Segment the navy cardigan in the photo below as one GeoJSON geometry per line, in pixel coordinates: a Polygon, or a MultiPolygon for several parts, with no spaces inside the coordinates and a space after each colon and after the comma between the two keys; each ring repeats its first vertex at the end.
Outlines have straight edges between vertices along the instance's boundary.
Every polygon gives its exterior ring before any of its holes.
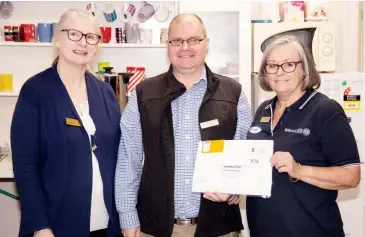
{"type": "MultiPolygon", "coordinates": [[[[20,199],[21,215],[21,220],[19,236],[33,236],[33,232],[45,228],[51,228],[56,237],[88,237],[90,230],[90,217],[92,186],[92,165],[91,148],[88,135],[85,130],[69,95],[59,76],[55,65],[29,79],[22,87],[14,112],[11,128],[11,142],[15,180],[20,199]],[[76,126],[78,120],[81,126],[76,126]]],[[[99,80],[90,74],[85,74],[90,114],[96,126],[96,133],[93,142],[97,147],[94,152],[98,160],[103,183],[105,204],[109,215],[108,236],[114,236],[120,232],[118,216],[116,211],[114,195],[114,180],[118,146],[120,138],[120,109],[114,93],[110,85],[99,80]]]]}

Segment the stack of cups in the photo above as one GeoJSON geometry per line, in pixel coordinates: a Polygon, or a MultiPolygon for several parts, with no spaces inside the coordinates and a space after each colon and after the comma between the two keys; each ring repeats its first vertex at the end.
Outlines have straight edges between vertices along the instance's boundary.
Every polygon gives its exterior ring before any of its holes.
{"type": "Polygon", "coordinates": [[[126,43],[126,32],[125,28],[116,28],[116,42],[119,43],[126,43]]]}

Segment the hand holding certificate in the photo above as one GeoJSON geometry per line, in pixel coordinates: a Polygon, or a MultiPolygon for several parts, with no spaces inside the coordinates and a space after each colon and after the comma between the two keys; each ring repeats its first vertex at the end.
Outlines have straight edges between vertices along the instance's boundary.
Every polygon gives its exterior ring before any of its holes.
{"type": "Polygon", "coordinates": [[[270,163],[270,159],[273,154],[273,141],[267,140],[216,140],[200,142],[197,155],[193,180],[193,192],[214,192],[232,194],[254,195],[271,197],[272,175],[272,168],[270,163]]]}

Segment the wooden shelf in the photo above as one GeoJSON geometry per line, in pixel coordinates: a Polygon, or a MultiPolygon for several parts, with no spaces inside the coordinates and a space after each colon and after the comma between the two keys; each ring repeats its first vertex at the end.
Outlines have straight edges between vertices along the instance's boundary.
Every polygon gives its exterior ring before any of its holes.
{"type": "MultiPolygon", "coordinates": [[[[114,43],[104,44],[104,43],[99,45],[103,48],[164,48],[167,46],[164,44],[120,44],[114,43]]],[[[0,42],[0,47],[8,46],[25,47],[52,47],[53,45],[52,43],[34,42],[0,42]]]]}

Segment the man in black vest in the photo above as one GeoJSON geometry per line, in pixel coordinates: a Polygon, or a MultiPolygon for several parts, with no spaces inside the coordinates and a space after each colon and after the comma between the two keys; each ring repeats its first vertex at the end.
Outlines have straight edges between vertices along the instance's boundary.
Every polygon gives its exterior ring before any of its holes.
{"type": "Polygon", "coordinates": [[[121,119],[121,127],[122,133],[116,171],[116,203],[120,218],[122,233],[127,237],[171,237],[197,237],[238,236],[243,227],[239,205],[239,196],[216,193],[192,193],[192,179],[199,140],[246,139],[246,135],[251,123],[251,114],[248,102],[239,83],[230,78],[214,74],[205,63],[209,43],[203,23],[198,16],[191,14],[182,14],[175,17],[170,24],[167,47],[171,65],[168,72],[146,80],[139,84],[131,96],[121,119]],[[143,151],[144,158],[142,167],[143,151]]]}

